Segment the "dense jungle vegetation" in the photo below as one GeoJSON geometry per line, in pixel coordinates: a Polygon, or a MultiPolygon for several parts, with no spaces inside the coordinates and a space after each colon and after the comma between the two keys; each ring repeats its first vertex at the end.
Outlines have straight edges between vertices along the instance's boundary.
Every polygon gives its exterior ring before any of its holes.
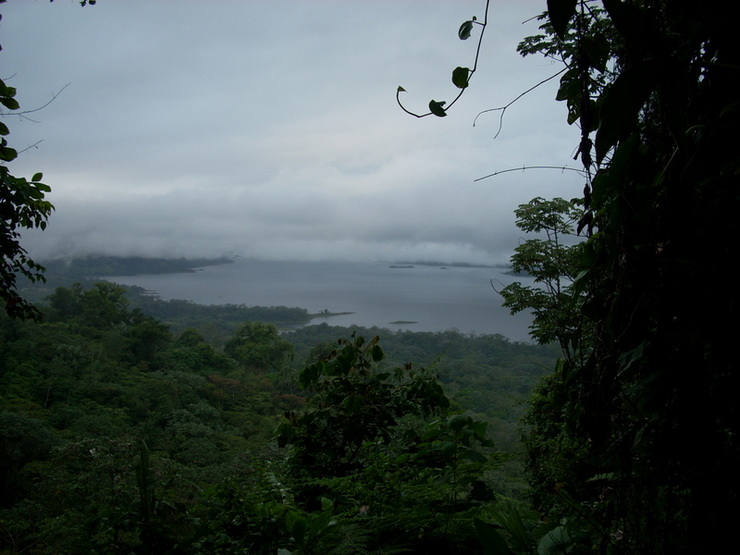
{"type": "Polygon", "coordinates": [[[530,390],[555,362],[556,348],[508,342],[504,337],[339,328],[323,324],[280,334],[275,324],[251,321],[208,342],[195,327],[173,332],[169,326],[131,305],[125,288],[105,281],[87,285],[58,286],[42,306],[43,322],[0,319],[0,553],[275,553],[279,548],[297,553],[336,552],[473,552],[481,548],[479,534],[495,534],[496,506],[523,506],[526,487],[516,424],[530,390]]]}
{"type": "MultiPolygon", "coordinates": [[[[737,362],[731,347],[738,314],[738,290],[721,279],[729,261],[738,259],[738,217],[740,161],[738,74],[740,69],[736,32],[728,15],[731,2],[675,2],[668,0],[548,0],[538,34],[524,38],[518,49],[523,56],[540,55],[552,60],[560,84],[556,97],[567,110],[566,123],[577,126],[581,136],[573,151],[584,180],[582,214],[573,227],[586,240],[565,259],[547,256],[548,243],[518,252],[516,264],[535,271],[543,290],[509,289],[507,303],[513,311],[525,306],[536,310],[535,337],[557,341],[563,354],[552,375],[534,395],[528,416],[527,462],[537,510],[558,525],[549,534],[563,553],[716,553],[734,543],[740,493],[740,457],[737,362]]],[[[399,108],[416,117],[446,117],[472,83],[492,2],[486,0],[484,17],[463,22],[458,38],[479,37],[473,68],[457,67],[451,73],[458,94],[450,102],[431,99],[428,113],[415,113],[403,104],[404,87],[397,88],[399,108]]],[[[498,112],[502,123],[508,107],[526,97],[527,90],[506,105],[480,113],[498,112]]]]}
{"type": "MultiPolygon", "coordinates": [[[[735,543],[740,490],[740,459],[737,358],[733,348],[740,292],[722,279],[738,254],[737,217],[740,165],[737,31],[730,2],[647,0],[548,0],[540,34],[523,39],[519,52],[551,58],[561,83],[556,97],[567,109],[566,123],[579,126],[581,137],[574,150],[585,184],[576,222],[562,199],[521,208],[519,222],[548,236],[517,249],[513,264],[537,277],[541,289],[511,288],[502,292],[510,309],[535,311],[534,338],[559,345],[560,359],[532,396],[525,417],[526,466],[535,518],[519,505],[500,451],[493,451],[485,425],[491,411],[467,413],[432,372],[413,365],[386,365],[384,351],[376,339],[358,334],[314,350],[303,369],[285,373],[290,345],[270,325],[250,323],[216,346],[191,329],[174,335],[159,320],[124,307],[113,285],[54,292],[45,323],[3,320],[3,508],[0,517],[5,552],[286,553],[346,552],[489,553],[722,553],[735,543]],[[585,239],[571,250],[557,243],[559,227],[572,228],[585,239]],[[510,488],[512,501],[496,497],[510,488]],[[277,444],[269,442],[275,424],[277,444]]],[[[52,208],[40,172],[29,179],[13,176],[4,163],[1,168],[0,298],[9,317],[34,318],[42,314],[17,291],[17,274],[37,281],[44,273],[20,245],[20,229],[44,227],[52,208]]],[[[428,113],[416,114],[397,99],[405,112],[417,117],[444,117],[470,85],[478,66],[478,47],[473,68],[455,67],[451,81],[459,91],[453,101],[430,100],[428,113]]],[[[484,37],[490,2],[485,2],[485,18],[464,21],[458,38],[484,37]]],[[[19,109],[14,90],[0,81],[0,101],[10,113],[19,109]]],[[[8,163],[18,156],[3,137],[0,158],[8,163]]],[[[460,391],[479,391],[476,382],[460,385],[460,391]]]]}

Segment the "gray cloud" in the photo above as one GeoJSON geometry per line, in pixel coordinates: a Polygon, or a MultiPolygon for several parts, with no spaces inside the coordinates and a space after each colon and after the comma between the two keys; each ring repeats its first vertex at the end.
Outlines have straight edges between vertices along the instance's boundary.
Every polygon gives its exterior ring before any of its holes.
{"type": "Polygon", "coordinates": [[[544,59],[521,59],[514,51],[518,39],[536,31],[536,22],[520,23],[544,9],[545,1],[494,2],[480,66],[471,87],[447,118],[417,119],[404,115],[394,102],[395,86],[404,85],[409,106],[423,110],[429,98],[451,99],[456,92],[448,79],[452,67],[472,64],[475,44],[456,40],[457,25],[474,14],[481,16],[484,1],[446,2],[284,2],[104,1],[82,10],[74,1],[12,2],[3,6],[3,77],[18,88],[23,107],[39,106],[66,82],[71,84],[49,107],[33,116],[38,122],[9,120],[13,144],[18,147],[44,140],[13,164],[16,174],[43,171],[57,209],[46,232],[25,234],[31,253],[41,258],[93,253],[194,256],[233,254],[279,258],[328,258],[502,262],[520,239],[513,223],[513,208],[535,196],[572,196],[583,187],[575,173],[552,171],[513,172],[475,183],[473,179],[503,169],[532,164],[569,165],[578,132],[565,126],[565,109],[553,100],[557,82],[552,81],[508,109],[498,139],[499,113],[486,113],[472,126],[478,111],[502,105],[558,69],[544,59]]]}

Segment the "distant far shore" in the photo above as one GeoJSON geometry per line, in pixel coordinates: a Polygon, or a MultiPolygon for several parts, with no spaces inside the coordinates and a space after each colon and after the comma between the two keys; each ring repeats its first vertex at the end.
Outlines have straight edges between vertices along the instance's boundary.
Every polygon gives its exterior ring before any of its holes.
{"type": "MultiPolygon", "coordinates": [[[[83,257],[40,261],[49,276],[69,276],[83,280],[87,279],[102,278],[108,276],[127,276],[194,272],[205,267],[233,263],[240,259],[227,257],[203,258],[162,258],[138,256],[116,256],[91,255],[83,257]]],[[[389,268],[402,269],[418,266],[449,268],[510,268],[509,264],[490,264],[457,262],[421,261],[400,261],[387,263],[389,268]]]]}
{"type": "Polygon", "coordinates": [[[109,256],[89,256],[80,258],[66,259],[60,259],[42,262],[49,275],[69,275],[86,278],[112,276],[128,276],[148,274],[189,273],[204,267],[216,265],[232,263],[233,259],[227,257],[209,258],[176,258],[172,259],[164,258],[151,258],[136,256],[125,257],[109,256]]]}

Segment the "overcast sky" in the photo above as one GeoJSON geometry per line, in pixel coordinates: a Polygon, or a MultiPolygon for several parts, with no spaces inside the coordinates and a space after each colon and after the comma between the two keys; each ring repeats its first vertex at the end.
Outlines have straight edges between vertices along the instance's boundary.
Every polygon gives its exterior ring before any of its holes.
{"type": "Polygon", "coordinates": [[[483,19],[485,0],[276,1],[236,0],[101,0],[83,9],[76,0],[10,0],[0,6],[0,72],[6,83],[17,88],[22,109],[38,108],[64,87],[53,103],[26,119],[8,118],[10,145],[19,150],[42,141],[11,165],[16,176],[42,171],[56,209],[45,232],[25,235],[25,245],[39,259],[87,254],[174,256],[245,256],[284,259],[377,259],[386,261],[505,262],[522,235],[514,226],[513,209],[535,196],[577,196],[584,182],[575,172],[546,170],[508,172],[479,182],[473,180],[494,172],[530,165],[578,166],[572,159],[579,132],[566,124],[566,106],[554,100],[557,78],[509,107],[498,138],[499,113],[484,114],[472,125],[478,112],[503,105],[561,68],[544,58],[519,56],[515,51],[519,39],[537,32],[538,21],[522,23],[545,10],[545,0],[492,0],[479,66],[470,87],[445,118],[416,119],[403,113],[394,102],[397,86],[406,88],[403,100],[411,110],[424,111],[430,99],[451,101],[457,91],[449,78],[455,66],[473,66],[479,28],[468,42],[457,39],[458,25],[473,16],[483,19]]]}

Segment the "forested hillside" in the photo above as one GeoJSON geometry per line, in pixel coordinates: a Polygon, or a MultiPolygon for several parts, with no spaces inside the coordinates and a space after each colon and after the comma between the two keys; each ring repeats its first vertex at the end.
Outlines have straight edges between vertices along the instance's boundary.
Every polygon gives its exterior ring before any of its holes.
{"type": "Polygon", "coordinates": [[[398,551],[468,553],[482,549],[481,539],[498,533],[491,526],[496,508],[509,506],[502,496],[523,502],[516,424],[522,401],[555,360],[553,349],[511,342],[499,336],[466,337],[457,333],[392,333],[385,330],[310,326],[281,335],[273,324],[251,321],[209,342],[195,327],[174,332],[165,324],[131,305],[122,287],[104,281],[87,288],[78,285],[57,288],[49,298],[42,322],[0,319],[0,553],[275,553],[278,548],[309,554],[332,547],[346,553],[398,551]]]}
{"type": "MultiPolygon", "coordinates": [[[[248,307],[215,308],[225,326],[189,327],[210,311],[191,319],[189,303],[129,305],[123,289],[109,283],[51,289],[48,308],[31,305],[17,278],[40,281],[44,271],[21,246],[21,231],[45,227],[52,208],[41,172],[17,178],[6,165],[20,154],[3,139],[0,148],[0,305],[13,320],[0,319],[0,553],[488,553],[723,554],[734,545],[740,489],[740,416],[735,395],[740,387],[732,324],[738,317],[738,291],[717,278],[738,255],[737,214],[740,168],[737,31],[729,3],[646,0],[548,0],[537,33],[521,40],[519,53],[547,57],[554,73],[519,93],[504,106],[483,108],[477,115],[499,113],[498,139],[507,109],[556,77],[567,123],[579,129],[571,152],[580,168],[560,167],[583,178],[582,194],[573,200],[536,198],[515,212],[520,229],[541,235],[516,246],[512,266],[532,275],[535,285],[510,284],[500,291],[510,311],[533,311],[532,338],[541,343],[558,343],[560,359],[545,347],[511,344],[502,338],[339,329],[323,326],[294,329],[305,313],[244,315],[248,307]],[[515,424],[520,402],[530,394],[524,432],[529,491],[523,494],[515,424]],[[582,238],[573,245],[561,241],[564,233],[582,238]],[[532,390],[540,374],[554,370],[532,390]]],[[[451,70],[456,94],[417,111],[404,105],[407,89],[397,87],[398,108],[414,118],[443,118],[458,110],[485,53],[481,48],[493,2],[481,1],[484,16],[465,20],[456,34],[461,41],[476,36],[471,66],[451,70]]],[[[14,88],[0,81],[0,102],[10,114],[23,117],[14,88]]],[[[408,227],[415,242],[426,224],[443,221],[421,213],[408,227]]],[[[557,168],[534,159],[521,170],[557,168]]],[[[380,236],[395,237],[391,226],[380,236]]]]}

